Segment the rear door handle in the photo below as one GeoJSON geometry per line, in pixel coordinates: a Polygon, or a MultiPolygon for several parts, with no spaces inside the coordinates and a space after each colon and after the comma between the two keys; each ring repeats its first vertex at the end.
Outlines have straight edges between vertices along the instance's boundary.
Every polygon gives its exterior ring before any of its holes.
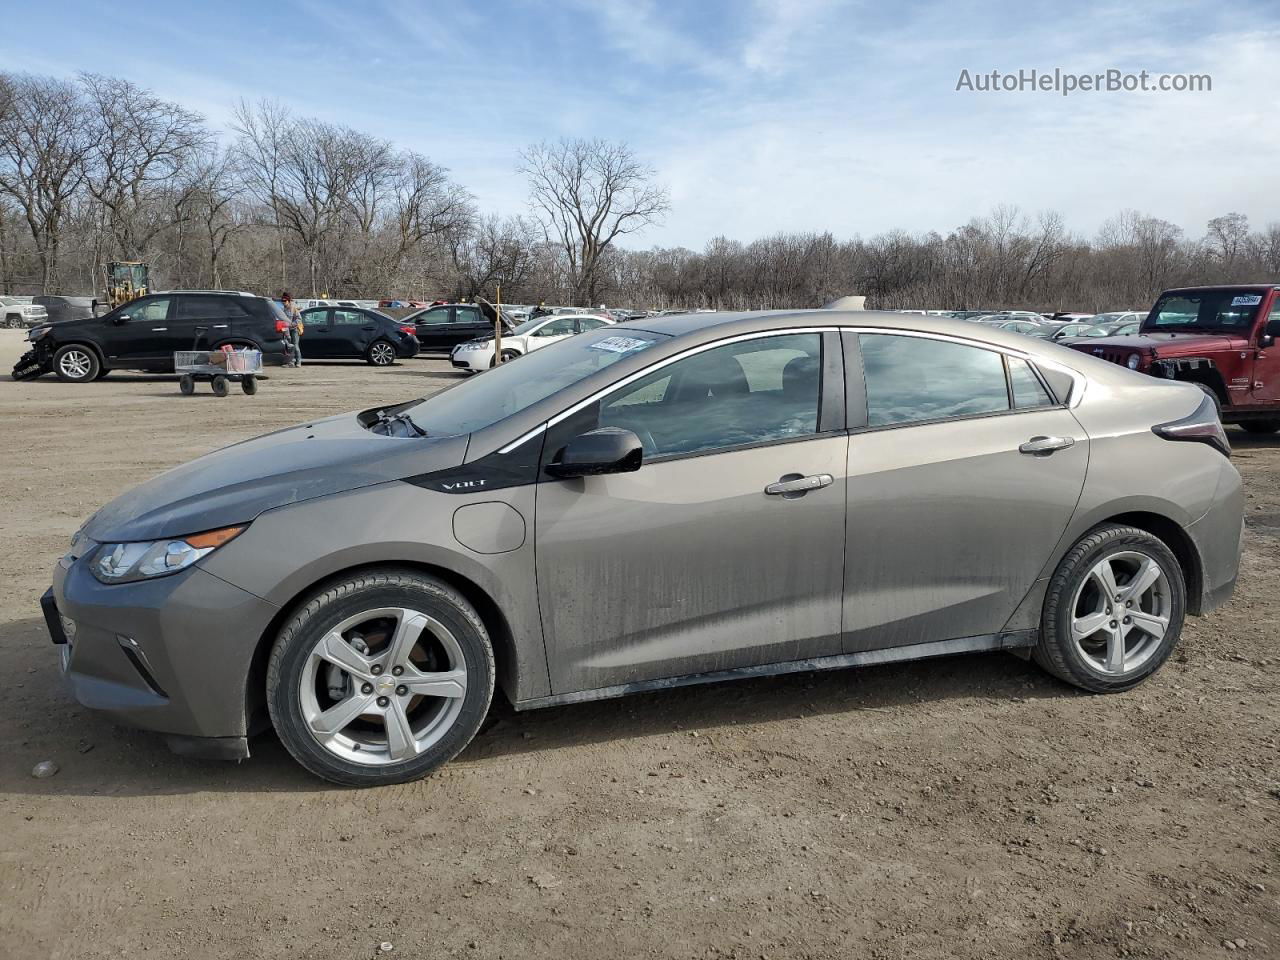
{"type": "Polygon", "coordinates": [[[828,486],[833,483],[833,477],[829,474],[824,474],[805,476],[794,474],[787,474],[777,482],[767,485],[764,490],[765,494],[794,498],[801,496],[810,491],[828,486]]]}
{"type": "Polygon", "coordinates": [[[1072,446],[1075,441],[1072,437],[1036,436],[1021,444],[1018,449],[1020,453],[1041,456],[1047,456],[1057,451],[1072,446]]]}

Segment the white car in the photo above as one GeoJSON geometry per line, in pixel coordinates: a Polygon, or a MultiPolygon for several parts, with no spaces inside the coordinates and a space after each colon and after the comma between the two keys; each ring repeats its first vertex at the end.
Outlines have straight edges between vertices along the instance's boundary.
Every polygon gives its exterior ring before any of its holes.
{"type": "MultiPolygon", "coordinates": [[[[591,314],[554,314],[525,321],[503,336],[501,349],[504,362],[581,332],[612,324],[613,319],[591,314]]],[[[491,336],[457,344],[451,352],[450,359],[453,367],[471,373],[487,370],[494,365],[494,341],[491,336]]]]}
{"type": "Polygon", "coordinates": [[[33,305],[29,297],[6,297],[0,297],[0,326],[15,328],[30,328],[48,321],[47,307],[39,305],[33,305]]]}

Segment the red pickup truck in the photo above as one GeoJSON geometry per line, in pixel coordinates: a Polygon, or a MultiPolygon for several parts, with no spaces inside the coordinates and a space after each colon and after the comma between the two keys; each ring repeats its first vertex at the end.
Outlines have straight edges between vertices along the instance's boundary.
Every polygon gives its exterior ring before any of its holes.
{"type": "Polygon", "coordinates": [[[1280,431],[1280,288],[1280,284],[1249,284],[1178,288],[1162,292],[1136,335],[1084,340],[1069,345],[1073,348],[1150,375],[1195,383],[1216,399],[1223,422],[1237,423],[1248,432],[1262,434],[1280,431]]]}

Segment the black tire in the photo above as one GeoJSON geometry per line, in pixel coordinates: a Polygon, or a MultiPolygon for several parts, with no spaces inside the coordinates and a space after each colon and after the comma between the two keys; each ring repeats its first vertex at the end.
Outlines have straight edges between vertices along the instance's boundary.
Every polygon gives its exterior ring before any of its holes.
{"type": "MultiPolygon", "coordinates": [[[[502,362],[505,363],[509,362],[523,355],[517,351],[507,349],[503,349],[501,352],[502,362]]],[[[494,359],[491,359],[490,364],[490,369],[497,365],[494,359]]]]}
{"type": "Polygon", "coordinates": [[[228,380],[225,375],[219,374],[213,377],[211,386],[214,394],[219,397],[226,397],[229,392],[228,380]]]}
{"type": "Polygon", "coordinates": [[[97,375],[96,379],[99,380],[105,379],[111,372],[111,368],[102,367],[97,375]]]}
{"type": "Polygon", "coordinates": [[[458,754],[478,732],[488,712],[493,693],[495,670],[492,648],[484,624],[470,603],[450,585],[428,575],[401,567],[370,570],[324,586],[303,600],[277,637],[268,662],[266,692],[269,711],[276,732],[291,755],[308,771],[331,782],[352,786],[371,786],[406,782],[422,778],[458,754]],[[457,640],[467,673],[466,689],[459,712],[437,741],[409,760],[372,765],[362,764],[335,755],[319,743],[305,721],[301,684],[314,646],[340,623],[365,612],[391,607],[415,609],[439,621],[457,640]]]}
{"type": "Polygon", "coordinates": [[[255,395],[258,388],[256,378],[251,375],[245,375],[241,381],[241,388],[244,394],[249,395],[255,395]]]}
{"type": "Polygon", "coordinates": [[[181,394],[189,396],[193,394],[195,390],[195,382],[193,376],[189,374],[183,374],[179,380],[179,386],[181,394]]]}
{"type": "Polygon", "coordinates": [[[1275,433],[1280,430],[1280,420],[1249,420],[1240,422],[1240,426],[1248,433],[1256,435],[1266,435],[1275,433]]]}
{"type": "Polygon", "coordinates": [[[380,339],[373,342],[366,352],[366,362],[375,366],[385,366],[392,365],[396,359],[395,347],[388,341],[380,339]]]}
{"type": "Polygon", "coordinates": [[[1148,532],[1132,527],[1108,524],[1091,529],[1063,558],[1049,583],[1042,614],[1041,637],[1032,652],[1036,662],[1048,672],[1066,682],[1094,693],[1113,693],[1128,690],[1143,682],[1167,660],[1179,640],[1186,609],[1186,590],[1182,570],[1175,556],[1165,543],[1148,532]],[[1156,561],[1168,584],[1168,623],[1161,640],[1153,644],[1151,653],[1141,664],[1127,673],[1109,674],[1083,653],[1072,637],[1073,603],[1094,566],[1106,557],[1121,553],[1139,554],[1156,561]]]}
{"type": "Polygon", "coordinates": [[[92,348],[78,344],[69,344],[60,348],[55,352],[53,360],[53,369],[58,378],[64,382],[87,383],[97,379],[101,366],[98,356],[92,348]]]}

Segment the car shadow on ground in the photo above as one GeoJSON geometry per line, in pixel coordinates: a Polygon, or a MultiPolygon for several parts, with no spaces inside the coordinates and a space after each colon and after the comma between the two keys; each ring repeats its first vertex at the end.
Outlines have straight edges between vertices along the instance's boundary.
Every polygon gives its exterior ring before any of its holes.
{"type": "MultiPolygon", "coordinates": [[[[679,688],[587,703],[517,713],[499,693],[484,728],[453,764],[465,766],[523,754],[688,731],[711,736],[719,728],[794,720],[800,718],[870,713],[896,714],[936,702],[962,698],[1007,703],[1016,711],[1016,701],[1065,698],[1082,695],[1009,654],[977,654],[844,670],[791,674],[679,688]]],[[[0,708],[0,741],[10,746],[0,758],[0,795],[142,796],[210,792],[312,792],[339,789],[304,772],[270,731],[251,739],[251,759],[239,763],[179,757],[171,753],[160,735],[121,727],[75,703],[58,673],[57,652],[49,642],[41,619],[0,624],[0,654],[19,652],[19,695],[0,708]],[[48,758],[59,764],[59,773],[48,780],[31,777],[33,765],[48,758]]]]}

